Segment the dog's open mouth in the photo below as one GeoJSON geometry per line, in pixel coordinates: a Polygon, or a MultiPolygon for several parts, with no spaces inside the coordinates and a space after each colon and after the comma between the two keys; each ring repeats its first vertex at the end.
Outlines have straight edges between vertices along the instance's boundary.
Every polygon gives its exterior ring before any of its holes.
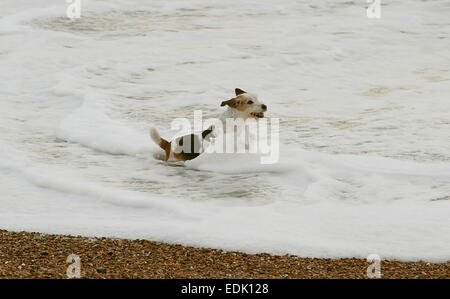
{"type": "Polygon", "coordinates": [[[254,112],[250,113],[250,115],[256,118],[264,118],[264,112],[254,112]]]}

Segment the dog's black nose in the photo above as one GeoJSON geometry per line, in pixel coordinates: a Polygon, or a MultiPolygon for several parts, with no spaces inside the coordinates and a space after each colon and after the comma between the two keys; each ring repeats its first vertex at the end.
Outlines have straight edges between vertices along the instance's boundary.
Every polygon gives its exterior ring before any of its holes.
{"type": "Polygon", "coordinates": [[[267,106],[264,104],[262,104],[261,107],[265,112],[267,110],[267,106]]]}

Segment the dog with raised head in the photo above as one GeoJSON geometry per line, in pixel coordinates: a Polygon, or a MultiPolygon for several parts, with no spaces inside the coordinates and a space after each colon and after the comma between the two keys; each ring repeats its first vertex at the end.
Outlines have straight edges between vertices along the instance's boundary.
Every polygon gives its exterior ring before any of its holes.
{"type": "Polygon", "coordinates": [[[235,91],[236,97],[222,102],[220,106],[227,106],[227,110],[220,116],[220,120],[221,120],[223,124],[223,128],[226,128],[225,123],[226,119],[229,118],[235,119],[238,118],[245,120],[244,121],[250,118],[258,119],[264,117],[264,114],[267,110],[267,106],[259,101],[257,95],[242,90],[236,87],[235,91]]]}
{"type": "MultiPolygon", "coordinates": [[[[201,154],[200,149],[202,149],[203,141],[208,140],[213,134],[214,126],[211,126],[199,135],[195,134],[191,134],[176,138],[170,142],[160,136],[158,132],[155,128],[151,128],[150,135],[154,142],[165,151],[165,161],[182,161],[191,160],[197,157],[201,154]]],[[[227,110],[221,114],[220,119],[224,132],[226,127],[226,119],[237,119],[239,118],[245,121],[250,118],[256,119],[263,118],[264,114],[267,110],[267,106],[259,101],[257,96],[254,94],[246,92],[236,87],[235,92],[235,97],[226,101],[222,101],[220,106],[227,106],[227,110]]]]}

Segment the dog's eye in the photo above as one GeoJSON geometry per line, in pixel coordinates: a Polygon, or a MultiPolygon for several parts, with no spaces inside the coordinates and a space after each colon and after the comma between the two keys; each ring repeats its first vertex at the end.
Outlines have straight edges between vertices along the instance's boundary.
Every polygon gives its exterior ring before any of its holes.
{"type": "Polygon", "coordinates": [[[250,100],[251,101],[246,102],[251,105],[251,104],[255,103],[254,102],[250,100]]]}

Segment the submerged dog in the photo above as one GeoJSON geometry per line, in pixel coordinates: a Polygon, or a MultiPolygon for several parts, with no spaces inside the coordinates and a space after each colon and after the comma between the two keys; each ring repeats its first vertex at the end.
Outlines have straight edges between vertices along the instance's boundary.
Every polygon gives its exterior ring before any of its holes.
{"type": "Polygon", "coordinates": [[[210,126],[207,130],[204,130],[200,136],[196,134],[191,134],[185,135],[181,137],[176,138],[170,142],[160,136],[158,132],[155,128],[151,128],[150,135],[153,141],[165,151],[165,161],[181,161],[192,160],[200,155],[200,149],[202,148],[203,140],[207,139],[212,132],[214,127],[210,126]]]}
{"type": "MultiPolygon", "coordinates": [[[[165,161],[182,161],[191,160],[197,157],[201,154],[200,150],[204,140],[209,140],[215,127],[211,126],[200,134],[190,134],[176,138],[170,142],[160,136],[158,132],[155,128],[151,128],[150,135],[154,142],[165,151],[165,161]]],[[[259,101],[257,95],[242,90],[236,87],[235,92],[236,97],[225,101],[222,101],[220,106],[227,106],[227,109],[219,118],[223,125],[222,127],[226,128],[225,123],[227,119],[237,119],[239,118],[245,121],[250,118],[256,119],[263,118],[264,114],[267,110],[267,106],[259,101]]]]}

